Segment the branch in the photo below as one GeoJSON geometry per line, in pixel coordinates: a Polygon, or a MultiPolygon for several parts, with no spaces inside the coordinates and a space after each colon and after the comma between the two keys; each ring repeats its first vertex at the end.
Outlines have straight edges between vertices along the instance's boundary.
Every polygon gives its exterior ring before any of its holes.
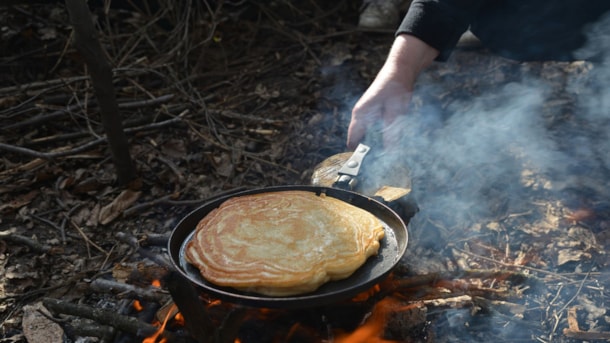
{"type": "Polygon", "coordinates": [[[34,251],[38,253],[54,253],[53,248],[47,245],[41,244],[36,241],[24,236],[16,234],[12,230],[0,231],[0,240],[4,240],[10,242],[25,245],[29,247],[34,251]]]}

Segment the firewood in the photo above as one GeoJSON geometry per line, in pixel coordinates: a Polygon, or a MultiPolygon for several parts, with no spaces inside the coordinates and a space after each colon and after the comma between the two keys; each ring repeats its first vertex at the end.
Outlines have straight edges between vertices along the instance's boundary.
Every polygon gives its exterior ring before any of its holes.
{"type": "MultiPolygon", "coordinates": [[[[115,311],[95,308],[85,305],[72,303],[52,298],[44,298],[42,302],[44,306],[52,312],[58,314],[65,314],[94,320],[100,324],[111,326],[118,330],[144,338],[152,335],[157,332],[157,327],[147,323],[142,322],[136,318],[119,314],[115,311]]],[[[169,342],[187,342],[186,338],[169,331],[165,331],[161,333],[161,337],[165,338],[169,342]]]]}
{"type": "Polygon", "coordinates": [[[400,339],[404,337],[419,337],[425,330],[426,323],[427,319],[428,309],[424,302],[415,302],[413,303],[396,303],[386,315],[386,322],[384,330],[384,338],[391,339],[400,339]]]}

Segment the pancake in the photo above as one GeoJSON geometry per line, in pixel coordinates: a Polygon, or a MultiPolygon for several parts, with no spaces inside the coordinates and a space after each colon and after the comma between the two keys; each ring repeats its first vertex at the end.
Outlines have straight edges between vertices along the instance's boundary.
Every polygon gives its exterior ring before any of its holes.
{"type": "Polygon", "coordinates": [[[242,291],[253,292],[270,296],[287,296],[312,292],[328,281],[347,278],[371,256],[377,254],[384,231],[381,221],[369,212],[340,200],[323,194],[317,195],[312,192],[298,190],[261,193],[230,198],[203,218],[198,224],[192,239],[186,244],[185,255],[187,261],[198,268],[203,278],[216,285],[230,287],[242,291]]]}

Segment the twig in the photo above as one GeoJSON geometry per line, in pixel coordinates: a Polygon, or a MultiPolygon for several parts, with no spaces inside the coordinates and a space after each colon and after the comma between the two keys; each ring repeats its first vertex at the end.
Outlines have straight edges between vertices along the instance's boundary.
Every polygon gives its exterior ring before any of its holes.
{"type": "Polygon", "coordinates": [[[164,95],[154,98],[148,99],[129,102],[121,103],[118,104],[119,108],[124,109],[129,109],[146,107],[156,105],[167,102],[173,98],[175,94],[168,94],[164,95]]]}
{"type": "Polygon", "coordinates": [[[76,223],[72,220],[68,221],[77,231],[87,244],[87,251],[90,258],[91,256],[89,248],[89,244],[95,248],[106,256],[110,255],[109,254],[109,253],[89,239],[88,237],[76,223]]]}
{"type": "Polygon", "coordinates": [[[62,244],[64,244],[65,246],[66,241],[66,237],[64,228],[63,224],[62,226],[57,225],[51,221],[44,218],[40,217],[33,213],[30,213],[30,217],[43,223],[51,227],[59,232],[61,236],[62,240],[62,244]]]}
{"type": "Polygon", "coordinates": [[[122,242],[127,244],[134,248],[140,255],[151,260],[156,263],[160,266],[164,267],[170,270],[174,269],[173,268],[170,262],[166,259],[161,257],[166,255],[160,255],[147,250],[142,248],[141,247],[136,237],[123,232],[119,232],[114,236],[122,242]]]}
{"type": "Polygon", "coordinates": [[[34,251],[38,253],[55,253],[55,249],[47,245],[41,244],[36,241],[24,236],[14,233],[14,230],[8,230],[6,231],[0,231],[0,240],[3,240],[19,244],[25,245],[29,247],[34,251]]]}
{"type": "MultiPolygon", "coordinates": [[[[0,150],[4,150],[20,154],[47,160],[73,155],[90,149],[93,147],[103,143],[107,140],[105,135],[100,138],[89,142],[73,149],[51,152],[47,153],[8,144],[0,143],[0,150]]],[[[176,123],[181,121],[181,117],[185,112],[189,113],[186,111],[179,115],[179,116],[165,121],[137,127],[125,129],[125,133],[131,133],[145,130],[154,129],[176,123]]]]}
{"type": "Polygon", "coordinates": [[[555,333],[559,324],[561,318],[565,310],[577,297],[580,293],[586,280],[587,280],[588,274],[583,278],[583,279],[580,284],[579,287],[574,295],[560,310],[556,312],[555,319],[556,319],[555,323],[549,335],[549,340],[552,341],[555,333]]]}
{"type": "Polygon", "coordinates": [[[155,156],[156,159],[168,166],[170,170],[174,173],[177,178],[179,183],[183,183],[184,177],[178,168],[175,163],[174,163],[170,160],[165,158],[162,156],[155,156]]]}
{"type": "Polygon", "coordinates": [[[73,149],[60,151],[56,152],[47,153],[41,152],[27,148],[11,145],[3,143],[0,143],[0,150],[4,150],[20,154],[38,158],[46,160],[51,160],[56,158],[63,157],[76,154],[85,151],[106,141],[106,137],[101,137],[103,138],[96,139],[78,147],[73,149]]]}
{"type": "Polygon", "coordinates": [[[493,263],[501,265],[508,268],[522,269],[527,270],[534,271],[543,274],[549,275],[560,278],[566,280],[571,281],[573,280],[563,275],[557,273],[533,267],[528,266],[516,265],[495,260],[484,256],[478,255],[468,251],[452,246],[452,248],[460,252],[471,256],[480,259],[493,263]]]}
{"type": "Polygon", "coordinates": [[[143,300],[152,301],[163,304],[168,300],[169,296],[168,292],[156,287],[143,288],[124,283],[99,278],[90,283],[90,289],[96,292],[113,294],[121,298],[127,298],[131,299],[135,298],[143,300]]]}
{"type": "Polygon", "coordinates": [[[22,127],[27,126],[38,124],[47,121],[54,119],[66,113],[70,113],[77,110],[81,108],[81,104],[74,104],[62,109],[46,114],[41,114],[32,118],[25,120],[21,120],[9,125],[3,126],[1,130],[8,131],[22,127]]]}
{"type": "Polygon", "coordinates": [[[160,204],[168,203],[170,199],[175,198],[177,194],[170,194],[159,198],[155,199],[148,202],[135,205],[127,209],[123,212],[123,216],[127,217],[128,216],[133,215],[133,214],[154,206],[160,204]]]}
{"type": "Polygon", "coordinates": [[[559,312],[563,312],[577,297],[580,293],[583,287],[585,282],[587,279],[589,275],[588,273],[583,279],[579,285],[579,286],[576,292],[570,300],[561,308],[559,312]]]}
{"type": "MultiPolygon", "coordinates": [[[[66,85],[72,83],[90,79],[88,75],[83,75],[81,76],[76,76],[72,77],[55,79],[40,81],[36,81],[29,83],[0,88],[0,95],[8,94],[16,92],[24,92],[30,90],[41,88],[49,88],[62,85],[66,85]]],[[[155,72],[151,70],[131,68],[116,68],[112,70],[115,77],[120,76],[137,76],[144,75],[150,72],[155,72]]]]}
{"type": "Polygon", "coordinates": [[[59,85],[64,85],[69,83],[81,81],[85,80],[89,78],[88,76],[75,76],[75,77],[55,79],[51,80],[41,81],[37,81],[25,84],[18,85],[0,88],[0,94],[7,94],[20,91],[21,92],[32,89],[46,87],[51,87],[59,85]]]}

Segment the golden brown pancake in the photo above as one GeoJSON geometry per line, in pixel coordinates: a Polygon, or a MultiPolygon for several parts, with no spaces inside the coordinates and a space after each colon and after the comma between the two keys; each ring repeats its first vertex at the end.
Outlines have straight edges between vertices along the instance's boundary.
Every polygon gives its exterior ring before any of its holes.
{"type": "Polygon", "coordinates": [[[367,258],[377,253],[384,234],[382,223],[371,213],[335,198],[306,191],[278,191],[230,198],[208,214],[199,222],[192,239],[187,244],[185,251],[187,261],[199,269],[203,278],[216,285],[232,287],[239,290],[258,293],[271,296],[284,296],[301,294],[313,291],[326,282],[347,278],[365,262],[367,258]]]}

